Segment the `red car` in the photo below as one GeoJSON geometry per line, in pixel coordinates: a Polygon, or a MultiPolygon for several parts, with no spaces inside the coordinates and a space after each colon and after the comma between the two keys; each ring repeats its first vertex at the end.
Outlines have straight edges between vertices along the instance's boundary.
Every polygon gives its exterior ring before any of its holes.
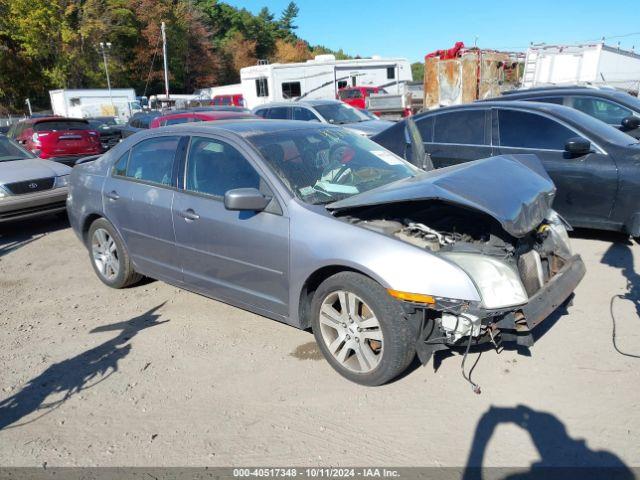
{"type": "Polygon", "coordinates": [[[343,88],[338,91],[338,99],[356,108],[362,109],[366,109],[366,98],[372,94],[383,93],[387,92],[383,89],[378,87],[366,87],[356,86],[354,87],[347,87],[343,88]]]}
{"type": "Polygon", "coordinates": [[[192,112],[186,112],[170,114],[165,115],[154,118],[150,124],[150,128],[158,128],[164,126],[173,125],[183,123],[222,120],[228,120],[250,118],[261,118],[252,114],[243,112],[223,111],[196,111],[192,112]]]}
{"type": "Polygon", "coordinates": [[[100,154],[103,150],[100,140],[100,134],[92,128],[87,120],[52,116],[28,119],[17,123],[12,126],[7,135],[15,140],[40,158],[55,161],[72,166],[81,157],[100,154]]]}
{"type": "Polygon", "coordinates": [[[243,107],[245,106],[245,102],[242,94],[228,94],[224,95],[218,95],[214,96],[211,102],[211,106],[232,106],[243,107]]]}

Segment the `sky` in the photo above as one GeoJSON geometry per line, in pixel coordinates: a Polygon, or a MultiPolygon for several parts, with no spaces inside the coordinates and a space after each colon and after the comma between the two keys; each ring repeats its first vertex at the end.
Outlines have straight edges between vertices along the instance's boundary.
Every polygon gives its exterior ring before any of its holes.
{"type": "MultiPolygon", "coordinates": [[[[570,44],[598,40],[605,35],[607,44],[615,46],[619,40],[622,48],[631,49],[633,45],[640,54],[640,6],[637,1],[578,0],[486,1],[458,0],[385,0],[295,0],[300,10],[297,22],[299,36],[314,45],[320,44],[335,50],[341,48],[348,54],[365,56],[404,57],[412,61],[422,61],[425,54],[434,50],[450,48],[457,41],[462,41],[469,47],[477,40],[478,47],[505,50],[525,50],[530,42],[553,44],[570,44]]],[[[257,13],[264,5],[278,16],[291,0],[224,0],[230,4],[257,13]]]]}

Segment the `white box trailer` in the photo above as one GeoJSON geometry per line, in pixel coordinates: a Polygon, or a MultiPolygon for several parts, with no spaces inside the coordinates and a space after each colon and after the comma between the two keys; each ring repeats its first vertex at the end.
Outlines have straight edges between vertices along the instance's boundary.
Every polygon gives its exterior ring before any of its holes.
{"type": "Polygon", "coordinates": [[[299,63],[289,63],[261,64],[240,69],[242,94],[249,109],[269,102],[293,99],[335,99],[339,89],[349,86],[368,86],[383,87],[390,93],[401,93],[400,87],[404,82],[413,81],[409,60],[402,58],[381,58],[377,57],[346,60],[336,60],[334,55],[318,55],[314,59],[299,63]]]}
{"type": "Polygon", "coordinates": [[[242,86],[241,82],[236,84],[224,85],[222,86],[208,87],[200,89],[197,93],[199,98],[205,98],[210,100],[219,95],[235,95],[242,94],[242,86]]]}
{"type": "Polygon", "coordinates": [[[561,46],[555,45],[531,46],[527,51],[524,68],[522,86],[526,88],[548,85],[579,84],[606,85],[629,91],[637,92],[640,87],[640,54],[605,45],[602,41],[597,43],[568,46],[561,46]]]}
{"type": "Polygon", "coordinates": [[[105,116],[116,116],[125,121],[136,111],[141,109],[140,105],[136,98],[134,89],[91,89],[59,89],[49,91],[53,114],[67,117],[82,118],[105,116]]]}

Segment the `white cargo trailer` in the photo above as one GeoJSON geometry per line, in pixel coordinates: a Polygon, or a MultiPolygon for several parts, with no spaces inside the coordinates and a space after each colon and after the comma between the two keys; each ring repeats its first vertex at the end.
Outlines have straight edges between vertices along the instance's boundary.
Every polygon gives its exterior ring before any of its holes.
{"type": "Polygon", "coordinates": [[[67,117],[82,118],[105,116],[116,116],[126,121],[132,113],[141,109],[140,105],[136,98],[134,89],[91,89],[60,89],[49,91],[53,114],[67,117]]]}
{"type": "Polygon", "coordinates": [[[602,41],[598,43],[568,46],[550,45],[532,46],[528,49],[525,61],[522,86],[528,88],[536,86],[578,84],[607,85],[629,91],[637,92],[640,87],[640,54],[605,45],[602,41]]]}
{"type": "Polygon", "coordinates": [[[336,60],[334,55],[318,55],[314,59],[299,63],[285,63],[263,64],[242,68],[240,72],[243,98],[249,108],[274,101],[294,99],[335,99],[339,89],[349,86],[370,86],[383,87],[390,93],[400,93],[401,84],[413,80],[409,60],[402,58],[381,58],[377,57],[346,60],[336,60]]]}

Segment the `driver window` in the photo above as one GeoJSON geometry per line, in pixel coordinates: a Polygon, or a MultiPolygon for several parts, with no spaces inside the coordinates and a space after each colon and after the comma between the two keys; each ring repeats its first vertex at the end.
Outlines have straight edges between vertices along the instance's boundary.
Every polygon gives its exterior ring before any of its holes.
{"type": "Polygon", "coordinates": [[[220,197],[224,196],[227,191],[238,188],[253,188],[260,189],[261,185],[260,176],[251,165],[238,150],[226,143],[218,140],[200,137],[192,137],[187,160],[186,190],[220,197]]]}
{"type": "Polygon", "coordinates": [[[620,125],[623,119],[628,116],[632,115],[631,111],[617,104],[606,100],[586,97],[571,97],[572,107],[611,125],[620,125]]]}
{"type": "Polygon", "coordinates": [[[580,135],[552,119],[539,115],[526,112],[505,109],[498,112],[500,145],[504,147],[557,150],[564,150],[564,145],[568,139],[580,135]]]}

